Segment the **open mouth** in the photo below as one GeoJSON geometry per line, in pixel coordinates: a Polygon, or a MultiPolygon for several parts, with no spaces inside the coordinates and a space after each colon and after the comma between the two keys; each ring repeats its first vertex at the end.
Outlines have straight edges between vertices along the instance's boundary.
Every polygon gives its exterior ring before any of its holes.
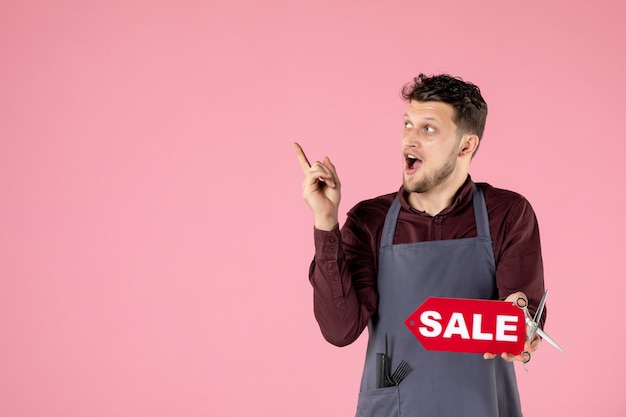
{"type": "Polygon", "coordinates": [[[416,169],[420,166],[422,162],[420,159],[413,155],[409,154],[408,153],[405,157],[406,166],[408,170],[413,170],[414,168],[416,169]]]}

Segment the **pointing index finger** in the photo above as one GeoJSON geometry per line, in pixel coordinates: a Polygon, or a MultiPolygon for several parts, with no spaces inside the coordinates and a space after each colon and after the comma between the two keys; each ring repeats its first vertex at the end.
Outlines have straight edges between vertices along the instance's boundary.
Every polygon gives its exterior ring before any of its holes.
{"type": "Polygon", "coordinates": [[[311,166],[302,148],[298,143],[294,143],[294,147],[296,151],[298,158],[300,164],[302,169],[305,174],[308,173],[311,166]]]}

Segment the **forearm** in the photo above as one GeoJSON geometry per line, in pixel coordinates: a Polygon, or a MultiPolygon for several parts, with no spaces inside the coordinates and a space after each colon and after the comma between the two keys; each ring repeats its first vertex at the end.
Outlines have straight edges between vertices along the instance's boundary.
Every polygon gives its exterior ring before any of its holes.
{"type": "Polygon", "coordinates": [[[311,265],[309,276],[314,292],[314,313],[324,337],[330,343],[339,346],[345,346],[356,340],[366,326],[373,309],[369,294],[373,290],[368,286],[359,289],[355,288],[351,271],[347,261],[341,235],[337,226],[330,231],[315,230],[314,234],[315,238],[316,255],[311,265]]]}

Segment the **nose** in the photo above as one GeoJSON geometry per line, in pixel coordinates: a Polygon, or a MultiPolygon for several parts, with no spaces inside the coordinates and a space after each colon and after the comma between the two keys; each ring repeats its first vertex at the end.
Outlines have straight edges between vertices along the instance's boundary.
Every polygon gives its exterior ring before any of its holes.
{"type": "Polygon", "coordinates": [[[419,146],[419,140],[417,132],[413,129],[407,129],[405,128],[402,133],[401,138],[402,145],[406,147],[415,147],[419,146]]]}

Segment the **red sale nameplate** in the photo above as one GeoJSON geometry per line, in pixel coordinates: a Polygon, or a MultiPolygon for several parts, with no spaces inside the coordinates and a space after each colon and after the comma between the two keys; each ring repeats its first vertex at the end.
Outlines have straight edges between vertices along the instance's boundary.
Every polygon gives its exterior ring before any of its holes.
{"type": "Polygon", "coordinates": [[[501,301],[430,297],[412,314],[406,319],[405,324],[420,342],[426,350],[473,353],[490,353],[499,354],[505,352],[517,355],[523,351],[526,331],[525,317],[523,311],[512,303],[501,301]]]}

